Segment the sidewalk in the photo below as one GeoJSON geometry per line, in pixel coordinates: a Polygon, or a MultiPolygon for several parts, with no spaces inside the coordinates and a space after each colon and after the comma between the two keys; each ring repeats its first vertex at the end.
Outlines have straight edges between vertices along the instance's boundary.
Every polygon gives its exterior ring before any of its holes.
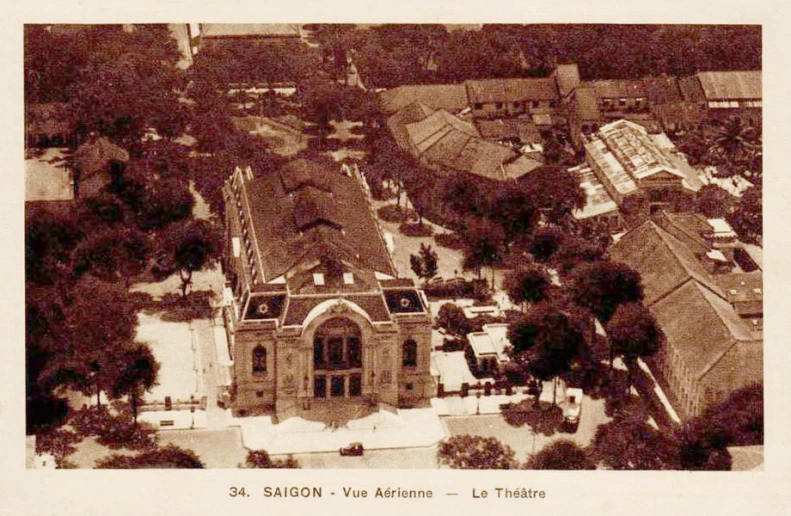
{"type": "Polygon", "coordinates": [[[271,455],[328,452],[336,452],[341,448],[353,442],[362,442],[365,449],[387,449],[427,447],[435,444],[447,436],[446,430],[432,408],[426,409],[398,409],[395,414],[383,410],[366,417],[350,421],[346,426],[339,429],[332,429],[320,422],[308,421],[298,417],[290,418],[277,425],[272,424],[270,417],[260,417],[237,419],[233,420],[241,426],[243,447],[254,450],[265,450],[271,455]]]}

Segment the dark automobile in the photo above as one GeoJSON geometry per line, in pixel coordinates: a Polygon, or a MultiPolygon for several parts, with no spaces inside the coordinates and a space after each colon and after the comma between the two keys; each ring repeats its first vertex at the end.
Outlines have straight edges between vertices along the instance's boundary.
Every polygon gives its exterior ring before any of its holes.
{"type": "Polygon", "coordinates": [[[339,450],[341,456],[362,456],[364,452],[363,444],[360,442],[355,442],[343,447],[339,450]]]}

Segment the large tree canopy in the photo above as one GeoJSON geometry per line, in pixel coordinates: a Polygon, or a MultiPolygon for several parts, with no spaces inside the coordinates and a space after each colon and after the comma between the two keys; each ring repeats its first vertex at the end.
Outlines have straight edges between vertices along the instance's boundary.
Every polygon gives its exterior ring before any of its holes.
{"type": "Polygon", "coordinates": [[[589,309],[601,321],[606,323],[612,316],[619,304],[642,301],[643,295],[643,289],[639,274],[624,264],[603,261],[582,265],[576,269],[572,278],[571,287],[575,302],[580,306],[589,309]]]}
{"type": "Polygon", "coordinates": [[[453,469],[512,469],[516,467],[514,450],[493,437],[463,435],[452,437],[441,443],[437,453],[437,458],[440,465],[448,466],[453,469]]]}
{"type": "Polygon", "coordinates": [[[528,460],[524,467],[525,469],[540,470],[592,470],[596,469],[595,464],[588,457],[585,450],[574,442],[566,439],[561,439],[544,448],[528,460]]]}

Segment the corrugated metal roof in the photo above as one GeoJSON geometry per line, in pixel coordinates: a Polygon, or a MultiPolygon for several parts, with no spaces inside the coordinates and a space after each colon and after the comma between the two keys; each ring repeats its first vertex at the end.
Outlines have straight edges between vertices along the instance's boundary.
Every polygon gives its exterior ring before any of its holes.
{"type": "Polygon", "coordinates": [[[762,84],[760,71],[711,71],[709,72],[701,72],[697,75],[705,96],[707,100],[748,99],[762,99],[762,84]]]}

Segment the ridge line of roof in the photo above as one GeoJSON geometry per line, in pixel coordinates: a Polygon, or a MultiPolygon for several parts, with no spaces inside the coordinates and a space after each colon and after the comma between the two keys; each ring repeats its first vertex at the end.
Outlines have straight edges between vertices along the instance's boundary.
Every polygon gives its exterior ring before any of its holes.
{"type": "MultiPolygon", "coordinates": [[[[673,256],[674,260],[681,266],[683,270],[687,273],[688,277],[705,287],[720,298],[727,302],[729,302],[727,298],[721,293],[717,291],[718,287],[714,284],[715,288],[701,281],[696,277],[699,273],[695,272],[694,275],[679,257],[668,238],[675,238],[653,221],[649,219],[643,224],[650,223],[657,232],[657,233],[664,244],[673,256]]],[[[705,282],[715,283],[709,278],[704,276],[705,282]]],[[[683,246],[683,242],[678,241],[683,246]]]]}

